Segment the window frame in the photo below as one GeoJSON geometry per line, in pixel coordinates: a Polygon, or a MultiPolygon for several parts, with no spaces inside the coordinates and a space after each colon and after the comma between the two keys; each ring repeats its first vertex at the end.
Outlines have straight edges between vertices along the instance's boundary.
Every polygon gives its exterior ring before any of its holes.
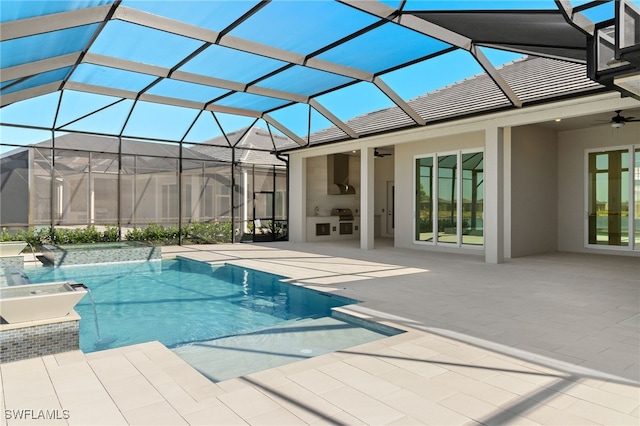
{"type": "Polygon", "coordinates": [[[593,249],[611,251],[620,251],[629,252],[640,251],[640,244],[636,244],[636,239],[640,229],[635,229],[635,223],[640,212],[635,211],[635,205],[637,201],[635,198],[635,182],[634,177],[636,169],[640,169],[640,161],[635,162],[636,150],[640,150],[640,144],[620,145],[585,149],[583,163],[583,185],[584,189],[583,204],[584,217],[583,222],[583,244],[586,249],[593,249]],[[612,152],[613,151],[627,151],[629,160],[627,164],[628,172],[627,184],[629,205],[628,210],[627,224],[628,228],[628,245],[619,245],[593,244],[589,243],[589,208],[591,193],[591,189],[589,163],[589,155],[596,153],[612,152]]]}

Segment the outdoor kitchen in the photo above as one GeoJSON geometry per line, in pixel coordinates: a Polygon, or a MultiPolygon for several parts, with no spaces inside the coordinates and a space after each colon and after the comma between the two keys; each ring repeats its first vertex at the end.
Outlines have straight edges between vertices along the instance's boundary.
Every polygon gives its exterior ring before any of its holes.
{"type": "Polygon", "coordinates": [[[358,239],[360,235],[360,220],[359,213],[360,197],[359,193],[360,173],[360,159],[359,155],[337,154],[307,158],[307,241],[317,241],[343,239],[358,239]]]}

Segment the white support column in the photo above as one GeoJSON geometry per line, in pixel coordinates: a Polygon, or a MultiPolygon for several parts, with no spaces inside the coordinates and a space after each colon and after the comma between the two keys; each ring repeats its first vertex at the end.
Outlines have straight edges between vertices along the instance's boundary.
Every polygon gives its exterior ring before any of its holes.
{"type": "Polygon", "coordinates": [[[291,155],[289,162],[289,214],[288,219],[289,237],[289,241],[296,242],[306,242],[306,163],[306,159],[299,156],[291,155]]]}
{"type": "Polygon", "coordinates": [[[503,181],[504,197],[503,201],[504,207],[504,214],[503,221],[504,225],[503,229],[504,235],[504,259],[511,259],[511,221],[512,215],[511,211],[512,187],[511,185],[512,181],[511,171],[512,173],[512,165],[511,161],[512,157],[512,150],[511,127],[505,127],[503,130],[503,149],[503,163],[504,167],[503,172],[503,181]]]}
{"type": "Polygon", "coordinates": [[[360,203],[361,218],[360,221],[360,246],[362,250],[374,249],[374,148],[363,148],[361,151],[361,180],[360,203]]]}
{"type": "Polygon", "coordinates": [[[504,149],[504,128],[492,127],[485,130],[484,176],[485,182],[484,219],[484,234],[485,262],[496,264],[504,262],[504,149]]]}

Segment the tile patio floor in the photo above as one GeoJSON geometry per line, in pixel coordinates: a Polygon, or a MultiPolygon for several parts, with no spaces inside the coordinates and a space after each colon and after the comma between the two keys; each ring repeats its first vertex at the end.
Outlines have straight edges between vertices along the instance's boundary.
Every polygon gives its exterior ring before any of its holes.
{"type": "Polygon", "coordinates": [[[153,424],[275,424],[350,424],[439,425],[479,424],[640,425],[640,258],[559,253],[515,259],[500,265],[486,265],[481,257],[438,254],[391,248],[381,240],[375,250],[360,251],[355,243],[299,244],[290,243],[173,247],[163,248],[164,256],[178,255],[209,262],[228,262],[290,277],[297,284],[334,292],[364,301],[348,308],[356,314],[400,327],[408,332],[364,345],[213,384],[158,342],[87,354],[77,351],[0,365],[2,424],[69,424],[76,425],[153,424]],[[42,409],[66,419],[52,420],[36,419],[42,409]],[[14,418],[25,410],[32,410],[27,421],[14,418]]]}

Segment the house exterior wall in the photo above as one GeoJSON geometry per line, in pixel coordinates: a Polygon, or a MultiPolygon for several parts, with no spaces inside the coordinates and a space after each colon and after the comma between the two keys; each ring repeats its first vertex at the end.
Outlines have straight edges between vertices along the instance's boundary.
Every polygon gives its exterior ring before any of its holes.
{"type": "Polygon", "coordinates": [[[375,159],[375,171],[374,169],[375,178],[374,220],[375,222],[374,236],[389,237],[393,235],[387,232],[387,222],[392,218],[388,215],[387,208],[387,182],[394,180],[394,155],[375,159]]]}
{"type": "Polygon", "coordinates": [[[640,255],[640,252],[620,251],[585,247],[586,189],[585,150],[590,149],[615,147],[636,144],[640,143],[640,126],[633,122],[621,128],[615,129],[607,125],[597,126],[558,133],[558,174],[559,178],[558,195],[558,250],[563,251],[620,254],[627,255],[631,254],[640,255]]]}
{"type": "Polygon", "coordinates": [[[540,253],[556,251],[558,235],[557,214],[558,198],[557,135],[553,130],[532,126],[521,126],[512,128],[511,157],[511,257],[517,257],[540,253]]]}
{"type": "MultiPolygon", "coordinates": [[[[445,136],[406,144],[396,145],[394,154],[395,160],[395,184],[396,210],[394,243],[396,247],[419,249],[433,249],[432,245],[414,243],[415,208],[414,203],[415,192],[414,183],[414,164],[416,156],[426,155],[436,153],[443,153],[475,148],[483,150],[485,142],[484,132],[473,132],[450,136],[445,136]]],[[[470,253],[479,254],[477,249],[453,248],[457,252],[469,250],[470,253]]],[[[438,246],[439,251],[448,251],[453,249],[445,246],[438,246]]]]}
{"type": "MultiPolygon", "coordinates": [[[[595,96],[568,100],[490,115],[437,124],[424,128],[416,128],[339,143],[334,146],[329,144],[291,152],[291,208],[292,241],[306,241],[303,226],[306,222],[305,215],[314,210],[315,204],[304,206],[297,215],[298,206],[314,199],[305,192],[309,185],[296,186],[306,179],[314,179],[315,173],[307,173],[303,166],[314,158],[334,153],[394,145],[393,162],[395,190],[395,221],[394,246],[403,248],[484,255],[488,263],[500,263],[502,259],[552,251],[615,253],[609,249],[584,249],[585,149],[636,144],[640,142],[640,126],[631,122],[614,134],[609,125],[593,126],[580,117],[595,114],[610,116],[610,111],[637,107],[637,101],[620,97],[616,94],[600,94],[595,96]],[[414,165],[416,156],[453,153],[458,150],[471,150],[484,149],[486,171],[495,173],[490,185],[485,174],[485,218],[492,219],[491,228],[485,220],[484,247],[461,247],[415,242],[414,233],[415,210],[414,165]],[[559,132],[555,120],[574,120],[561,126],[583,125],[583,129],[559,132]],[[503,165],[500,172],[494,165],[503,165]],[[488,209],[491,201],[492,214],[488,209]]],[[[377,159],[375,175],[376,196],[374,215],[380,215],[383,199],[378,199],[380,191],[385,190],[377,159]]],[[[640,256],[640,251],[616,250],[615,254],[640,256]]]]}

